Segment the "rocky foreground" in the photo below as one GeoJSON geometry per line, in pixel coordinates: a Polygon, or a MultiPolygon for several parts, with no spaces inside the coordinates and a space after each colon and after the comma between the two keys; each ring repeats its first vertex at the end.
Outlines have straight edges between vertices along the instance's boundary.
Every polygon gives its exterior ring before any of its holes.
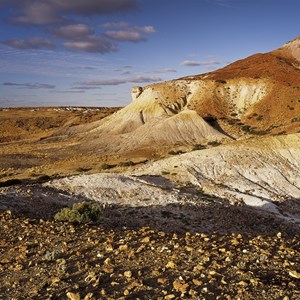
{"type": "MultiPolygon", "coordinates": [[[[50,219],[19,216],[9,211],[3,211],[0,215],[0,299],[187,299],[300,299],[300,253],[299,230],[283,223],[279,223],[271,217],[242,214],[242,208],[230,206],[226,209],[206,211],[199,209],[199,225],[202,221],[206,234],[198,226],[199,232],[189,233],[188,226],[182,230],[174,226],[173,230],[162,224],[174,221],[179,216],[166,211],[161,212],[161,221],[156,220],[157,226],[146,227],[147,219],[151,219],[152,215],[139,214],[138,211],[110,208],[104,214],[103,225],[76,225],[55,221],[50,219]],[[220,230],[209,230],[207,224],[213,224],[215,219],[220,230]],[[234,215],[236,219],[233,230],[228,226],[234,215]]],[[[188,224],[188,213],[181,215],[182,224],[188,224]]]]}

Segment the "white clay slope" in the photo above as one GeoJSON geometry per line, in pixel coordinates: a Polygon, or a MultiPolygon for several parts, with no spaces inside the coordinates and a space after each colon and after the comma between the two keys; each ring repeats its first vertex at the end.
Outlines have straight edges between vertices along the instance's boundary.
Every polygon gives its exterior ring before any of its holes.
{"type": "Polygon", "coordinates": [[[258,142],[252,140],[240,142],[236,142],[210,149],[197,151],[166,159],[156,162],[151,165],[147,166],[136,172],[137,175],[147,174],[158,175],[163,172],[176,173],[176,180],[184,185],[190,183],[201,187],[205,193],[233,200],[239,199],[243,200],[246,204],[253,206],[259,206],[265,209],[278,213],[276,206],[271,203],[282,202],[292,199],[300,199],[300,134],[288,135],[290,136],[273,137],[262,139],[258,142]]]}

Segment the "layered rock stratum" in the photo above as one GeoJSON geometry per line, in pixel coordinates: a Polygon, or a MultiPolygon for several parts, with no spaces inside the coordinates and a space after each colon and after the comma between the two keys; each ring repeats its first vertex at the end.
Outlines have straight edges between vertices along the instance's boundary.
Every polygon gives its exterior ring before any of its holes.
{"type": "Polygon", "coordinates": [[[197,144],[206,144],[213,141],[227,141],[244,138],[249,135],[267,135],[287,133],[296,133],[300,131],[300,47],[300,39],[298,38],[271,52],[262,54],[256,54],[247,58],[233,63],[223,68],[210,73],[196,75],[142,87],[132,87],[132,103],[115,114],[98,122],[66,130],[63,134],[71,135],[82,134],[82,147],[103,153],[123,153],[137,151],[161,151],[170,147],[189,146],[197,144]]]}

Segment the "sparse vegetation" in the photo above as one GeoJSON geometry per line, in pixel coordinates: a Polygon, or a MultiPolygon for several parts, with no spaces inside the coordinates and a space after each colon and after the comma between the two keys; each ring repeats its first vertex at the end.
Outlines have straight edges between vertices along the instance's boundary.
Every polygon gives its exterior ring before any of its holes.
{"type": "Polygon", "coordinates": [[[226,80],[218,79],[217,78],[216,82],[224,84],[228,83],[227,82],[226,80]]]}
{"type": "Polygon", "coordinates": [[[161,174],[164,175],[169,175],[171,173],[168,171],[162,171],[161,174]]]}
{"type": "Polygon", "coordinates": [[[250,132],[251,130],[251,126],[247,125],[245,125],[241,127],[242,130],[246,132],[250,132]]]}
{"type": "Polygon", "coordinates": [[[103,211],[103,206],[100,204],[96,202],[89,201],[86,201],[82,202],[73,204],[72,208],[67,207],[62,209],[57,213],[54,215],[55,220],[60,221],[68,222],[77,224],[90,223],[100,223],[103,219],[102,213],[103,211]]]}
{"type": "Polygon", "coordinates": [[[81,168],[77,168],[76,171],[81,173],[86,172],[91,170],[91,168],[85,168],[79,167],[81,168]]]}
{"type": "Polygon", "coordinates": [[[300,118],[294,118],[290,120],[292,121],[290,122],[300,122],[300,118]]]}
{"type": "Polygon", "coordinates": [[[116,167],[116,165],[115,164],[111,164],[103,163],[100,168],[100,170],[106,170],[116,167]]]}
{"type": "Polygon", "coordinates": [[[177,155],[185,153],[181,150],[177,150],[177,151],[172,150],[167,153],[171,155],[177,155]]]}
{"type": "Polygon", "coordinates": [[[120,162],[118,166],[122,167],[126,167],[135,165],[136,164],[132,161],[128,161],[124,162],[120,162]]]}
{"type": "Polygon", "coordinates": [[[209,144],[208,145],[215,147],[221,145],[221,142],[217,141],[211,141],[207,143],[209,144]]]}
{"type": "Polygon", "coordinates": [[[206,149],[206,146],[201,144],[195,144],[192,149],[192,151],[201,150],[206,149]]]}
{"type": "Polygon", "coordinates": [[[237,119],[229,119],[228,122],[229,125],[233,125],[239,122],[239,120],[237,119]]]}

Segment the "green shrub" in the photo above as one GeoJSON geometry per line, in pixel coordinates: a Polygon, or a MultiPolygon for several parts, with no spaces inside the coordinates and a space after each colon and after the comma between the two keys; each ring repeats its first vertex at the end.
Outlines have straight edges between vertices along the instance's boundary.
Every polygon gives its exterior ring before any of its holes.
{"type": "Polygon", "coordinates": [[[89,201],[86,201],[82,202],[73,204],[72,208],[62,208],[59,212],[55,214],[54,218],[58,221],[63,221],[67,222],[80,224],[85,223],[98,223],[102,221],[103,219],[103,206],[100,204],[96,202],[89,201]]]}

